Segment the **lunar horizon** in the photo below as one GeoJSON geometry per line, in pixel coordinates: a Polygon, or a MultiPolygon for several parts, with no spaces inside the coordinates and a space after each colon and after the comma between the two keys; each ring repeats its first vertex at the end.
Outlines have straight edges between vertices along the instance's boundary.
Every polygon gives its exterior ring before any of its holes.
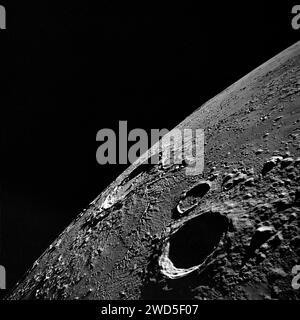
{"type": "MultiPolygon", "coordinates": [[[[204,171],[197,175],[187,175],[186,170],[189,164],[184,161],[164,166],[161,158],[159,163],[146,165],[139,161],[125,170],[63,231],[5,298],[11,300],[51,299],[82,300],[205,299],[242,299],[257,300],[284,299],[299,300],[300,294],[297,285],[295,266],[299,265],[300,191],[299,187],[300,153],[300,41],[270,59],[199,107],[174,129],[203,129],[205,134],[204,153],[204,171]]],[[[169,146],[163,143],[163,150],[169,146]]],[[[182,151],[177,148],[174,153],[182,151]]]]}

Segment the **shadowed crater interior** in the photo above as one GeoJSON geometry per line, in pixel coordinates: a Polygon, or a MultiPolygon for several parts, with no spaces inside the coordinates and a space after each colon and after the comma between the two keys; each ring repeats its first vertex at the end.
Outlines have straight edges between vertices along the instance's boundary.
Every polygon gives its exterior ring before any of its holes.
{"type": "Polygon", "coordinates": [[[186,197],[202,197],[209,191],[211,187],[210,183],[206,181],[203,181],[193,187],[186,193],[186,197]]]}
{"type": "Polygon", "coordinates": [[[228,223],[228,219],[224,216],[217,213],[206,213],[190,220],[180,229],[170,237],[170,246],[169,257],[176,268],[188,268],[202,263],[205,259],[214,249],[219,242],[223,234],[227,231],[228,223]]]}

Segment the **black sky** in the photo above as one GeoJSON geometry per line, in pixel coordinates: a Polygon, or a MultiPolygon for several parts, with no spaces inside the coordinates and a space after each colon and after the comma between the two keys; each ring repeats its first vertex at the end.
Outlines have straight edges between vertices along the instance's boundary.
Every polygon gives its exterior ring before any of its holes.
{"type": "Polygon", "coordinates": [[[94,5],[54,4],[43,0],[35,4],[26,2],[7,5],[7,30],[0,32],[1,49],[6,61],[2,65],[2,78],[5,82],[1,96],[1,150],[2,160],[1,181],[1,211],[0,264],[6,266],[10,288],[66,226],[111,182],[127,167],[112,165],[100,166],[96,161],[96,132],[103,128],[118,129],[118,120],[127,120],[129,128],[164,128],[171,129],[202,104],[262,63],[298,40],[300,32],[291,29],[291,4],[274,5],[261,2],[258,6],[247,3],[204,6],[184,14],[180,9],[176,14],[169,11],[146,15],[128,15],[128,7],[118,11],[94,5]]]}

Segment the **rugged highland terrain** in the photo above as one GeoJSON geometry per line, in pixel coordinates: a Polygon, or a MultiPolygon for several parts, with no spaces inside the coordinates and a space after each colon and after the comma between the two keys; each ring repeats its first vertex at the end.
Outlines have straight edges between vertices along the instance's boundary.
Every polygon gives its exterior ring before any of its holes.
{"type": "Polygon", "coordinates": [[[293,267],[300,264],[300,186],[300,41],[259,67],[200,107],[176,128],[205,129],[204,172],[196,176],[186,175],[187,162],[166,166],[162,162],[155,165],[148,164],[132,165],[78,216],[36,262],[7,298],[14,299],[300,299],[300,291],[292,288],[293,267]]]}

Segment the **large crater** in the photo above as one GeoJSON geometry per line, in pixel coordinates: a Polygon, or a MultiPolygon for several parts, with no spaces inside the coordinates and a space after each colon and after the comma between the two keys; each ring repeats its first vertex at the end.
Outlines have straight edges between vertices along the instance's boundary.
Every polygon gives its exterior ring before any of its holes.
{"type": "Polygon", "coordinates": [[[211,254],[220,241],[223,235],[227,231],[228,223],[228,219],[224,216],[218,213],[213,213],[209,212],[201,215],[188,221],[188,222],[170,237],[170,245],[169,258],[176,268],[189,268],[200,264],[205,260],[207,256],[211,254]]]}

